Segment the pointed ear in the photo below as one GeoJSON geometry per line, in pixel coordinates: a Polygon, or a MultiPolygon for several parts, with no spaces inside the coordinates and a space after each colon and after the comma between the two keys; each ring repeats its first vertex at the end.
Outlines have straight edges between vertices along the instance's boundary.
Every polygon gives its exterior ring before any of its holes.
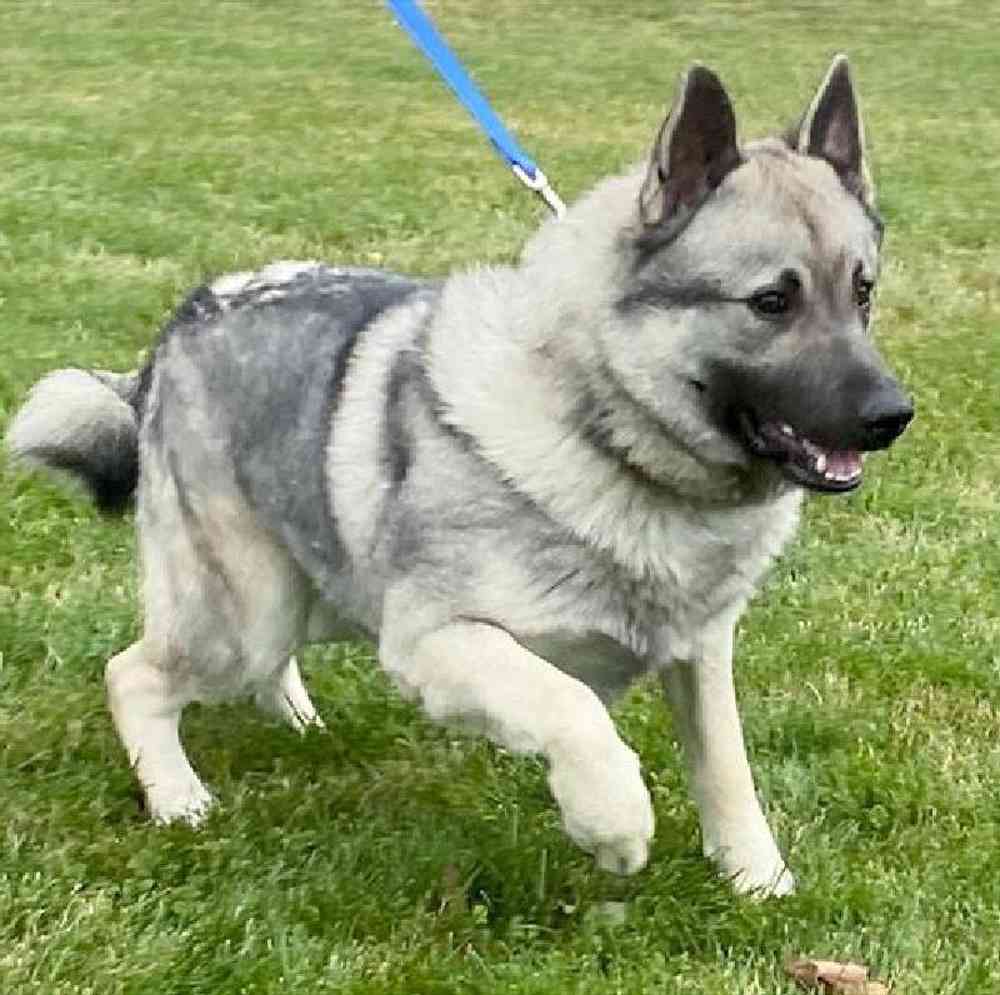
{"type": "Polygon", "coordinates": [[[827,74],[806,112],[791,144],[800,153],[824,159],[833,167],[847,190],[868,206],[874,206],[875,192],[865,159],[865,140],[859,105],[846,56],[840,53],[835,57],[827,74]]]}
{"type": "Polygon", "coordinates": [[[684,75],[672,108],[661,128],[653,148],[648,172],[641,189],[639,203],[640,220],[646,228],[666,224],[682,226],[705,199],[742,160],[737,146],[735,115],[727,93],[716,75],[702,66],[695,66],[684,75]]]}

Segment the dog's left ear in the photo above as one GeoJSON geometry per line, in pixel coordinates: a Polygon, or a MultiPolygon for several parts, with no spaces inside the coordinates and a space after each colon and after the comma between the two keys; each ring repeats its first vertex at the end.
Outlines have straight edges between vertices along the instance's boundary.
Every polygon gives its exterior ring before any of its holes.
{"type": "Polygon", "coordinates": [[[800,153],[824,159],[832,166],[847,190],[868,206],[874,206],[874,188],[865,159],[864,133],[859,106],[846,55],[840,54],[835,57],[825,78],[816,93],[799,126],[790,136],[789,144],[800,153]]]}
{"type": "Polygon", "coordinates": [[[684,75],[672,108],[661,128],[653,148],[648,171],[640,192],[639,215],[643,226],[683,225],[704,200],[741,161],[737,144],[735,115],[729,98],[719,78],[704,66],[695,65],[684,75]]]}

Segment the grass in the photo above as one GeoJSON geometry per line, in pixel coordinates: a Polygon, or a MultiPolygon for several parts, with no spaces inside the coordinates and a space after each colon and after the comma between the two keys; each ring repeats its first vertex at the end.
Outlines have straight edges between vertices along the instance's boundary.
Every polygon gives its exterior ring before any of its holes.
{"type": "MultiPolygon", "coordinates": [[[[710,3],[450,0],[427,5],[566,198],[645,152],[680,69],[696,58],[720,70],[731,89],[746,133],[769,131],[797,116],[835,49],[848,50],[861,85],[889,237],[878,330],[887,355],[917,396],[919,419],[893,452],[873,460],[860,494],[811,501],[804,530],[743,622],[738,651],[740,690],[757,780],[801,884],[796,897],[760,905],[734,898],[703,861],[670,724],[654,692],[640,687],[618,710],[621,729],[640,751],[655,799],[659,829],[650,867],[628,882],[603,876],[561,835],[540,766],[433,727],[393,693],[363,644],[309,652],[306,675],[331,731],[300,738],[240,707],[192,710],[185,727],[191,755],[224,803],[202,832],[146,826],[103,704],[102,663],[137,634],[132,530],[36,478],[0,475],[0,990],[13,993],[610,993],[788,993],[781,960],[795,953],[862,959],[903,992],[994,993],[1000,988],[998,739],[1000,442],[994,428],[1000,385],[1000,253],[994,236],[1000,147],[997,11],[975,2],[710,3]],[[623,925],[602,915],[607,902],[625,903],[623,925]]],[[[474,260],[510,260],[541,211],[494,162],[486,145],[379,6],[338,3],[29,3],[1,0],[4,112],[0,117],[0,430],[34,378],[57,365],[133,367],[178,296],[202,276],[284,257],[320,257],[436,274],[474,260]]]]}

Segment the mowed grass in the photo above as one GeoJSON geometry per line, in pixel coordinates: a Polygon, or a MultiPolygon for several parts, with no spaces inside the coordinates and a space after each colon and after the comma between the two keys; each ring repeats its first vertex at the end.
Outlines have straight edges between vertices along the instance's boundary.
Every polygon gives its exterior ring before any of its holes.
{"type": "MultiPolygon", "coordinates": [[[[329,731],[300,738],[242,706],[192,710],[184,725],[189,752],[222,804],[202,831],[147,826],[103,703],[102,665],[138,633],[132,523],[108,519],[36,477],[0,476],[0,992],[59,993],[788,993],[781,962],[795,953],[865,961],[901,993],[994,993],[1000,989],[1000,738],[997,733],[1000,678],[1000,442],[1000,250],[995,236],[1000,184],[1000,18],[993,7],[971,2],[710,3],[452,0],[427,4],[504,115],[568,199],[646,152],[680,71],[695,59],[717,68],[731,89],[745,134],[768,132],[798,117],[834,50],[849,51],[861,89],[888,236],[877,332],[887,354],[916,397],[919,418],[893,452],[870,459],[864,490],[847,498],[811,500],[804,528],[743,621],[738,649],[739,688],[758,785],[801,886],[795,898],[761,904],[735,898],[704,861],[671,725],[654,688],[639,688],[617,710],[622,731],[642,755],[659,825],[650,867],[627,882],[604,875],[562,835],[540,765],[434,727],[397,696],[363,644],[309,651],[304,668],[329,731]]],[[[178,297],[203,276],[287,257],[313,257],[435,274],[476,261],[510,261],[541,217],[378,3],[28,3],[0,0],[3,112],[0,116],[0,431],[36,377],[58,365],[133,368],[178,297]]]]}

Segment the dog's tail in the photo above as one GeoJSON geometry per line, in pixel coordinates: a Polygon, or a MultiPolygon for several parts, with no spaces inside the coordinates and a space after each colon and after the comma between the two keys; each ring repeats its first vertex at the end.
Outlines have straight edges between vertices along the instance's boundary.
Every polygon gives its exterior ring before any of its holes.
{"type": "Polygon", "coordinates": [[[122,512],[128,507],[138,482],[139,468],[138,438],[148,371],[121,374],[64,369],[49,373],[32,388],[25,403],[15,416],[7,437],[7,446],[15,461],[69,474],[85,485],[100,509],[107,512],[122,512]]]}

